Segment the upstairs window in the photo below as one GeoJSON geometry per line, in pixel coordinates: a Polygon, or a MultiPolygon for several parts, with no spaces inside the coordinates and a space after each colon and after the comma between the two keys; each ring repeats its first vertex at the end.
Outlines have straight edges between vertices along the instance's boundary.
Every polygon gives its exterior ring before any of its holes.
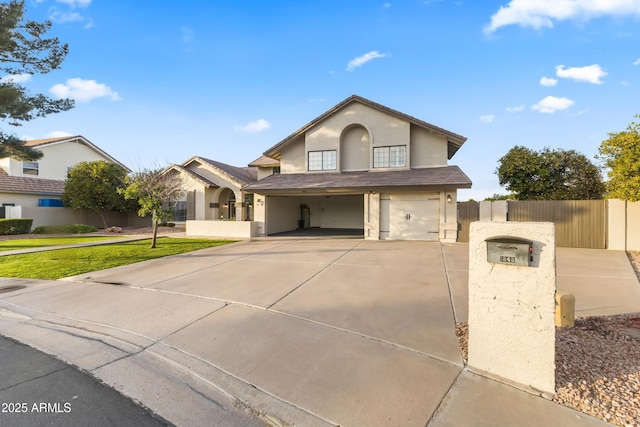
{"type": "Polygon", "coordinates": [[[337,170],[337,155],[336,150],[325,150],[323,151],[312,151],[308,152],[308,171],[337,170]]]}
{"type": "Polygon", "coordinates": [[[23,165],[23,174],[30,175],[39,175],[39,166],[38,162],[24,162],[23,165]]]}
{"type": "Polygon", "coordinates": [[[394,146],[374,147],[373,152],[373,164],[374,168],[397,168],[406,166],[406,145],[400,145],[398,146],[394,146]]]}

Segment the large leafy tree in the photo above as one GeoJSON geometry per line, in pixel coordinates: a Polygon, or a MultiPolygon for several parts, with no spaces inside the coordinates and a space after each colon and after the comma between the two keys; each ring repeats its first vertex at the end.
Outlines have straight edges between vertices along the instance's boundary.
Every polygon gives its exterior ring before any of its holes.
{"type": "Polygon", "coordinates": [[[604,187],[600,171],[586,156],[574,150],[569,150],[545,148],[538,152],[523,146],[515,146],[499,160],[499,166],[496,170],[500,184],[513,193],[518,200],[575,200],[598,199],[603,197],[604,187]]]}
{"type": "MultiPolygon", "coordinates": [[[[626,130],[616,133],[610,133],[608,139],[603,141],[599,149],[599,157],[608,169],[608,180],[606,184],[608,193],[608,197],[632,201],[640,201],[640,123],[633,122],[628,125],[626,130]]],[[[635,116],[640,119],[640,114],[635,116]]]]}
{"type": "Polygon", "coordinates": [[[79,162],[69,170],[69,175],[65,183],[63,198],[65,205],[75,209],[82,208],[90,209],[100,216],[106,229],[108,225],[108,213],[114,211],[134,211],[136,207],[135,203],[127,200],[117,190],[125,186],[127,171],[120,165],[105,161],[79,162]]]}
{"type": "MultiPolygon", "coordinates": [[[[17,76],[47,73],[58,68],[68,53],[68,45],[60,43],[58,38],[45,38],[52,25],[50,21],[38,22],[24,19],[24,1],[14,0],[0,4],[0,72],[5,74],[0,82],[0,118],[13,126],[20,126],[22,122],[71,109],[74,104],[72,100],[66,99],[54,100],[42,94],[31,95],[25,87],[17,82],[21,80],[17,76]]],[[[0,130],[0,158],[13,157],[19,160],[36,160],[42,156],[41,152],[31,147],[25,146],[25,142],[16,136],[0,130]]]]}
{"type": "Polygon", "coordinates": [[[169,171],[161,169],[145,170],[138,172],[127,178],[127,186],[118,191],[127,199],[137,200],[139,206],[138,215],[142,217],[151,215],[153,220],[153,234],[151,248],[156,247],[158,225],[160,221],[172,219],[172,205],[183,193],[181,179],[169,171]]]}

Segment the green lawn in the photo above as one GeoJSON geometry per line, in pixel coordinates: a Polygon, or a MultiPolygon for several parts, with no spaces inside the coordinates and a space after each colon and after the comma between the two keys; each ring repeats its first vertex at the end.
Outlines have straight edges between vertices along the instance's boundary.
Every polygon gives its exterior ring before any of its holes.
{"type": "Polygon", "coordinates": [[[0,257],[0,277],[12,277],[54,280],[61,278],[153,259],[231,243],[231,241],[177,238],[158,238],[156,249],[150,249],[150,239],[132,242],[115,243],[106,245],[76,248],[61,249],[20,255],[11,255],[0,257]]]}
{"type": "Polygon", "coordinates": [[[113,237],[109,236],[67,236],[63,237],[54,237],[6,240],[0,240],[0,251],[4,251],[22,249],[26,249],[51,246],[74,244],[93,242],[112,239],[123,238],[118,236],[113,237]]]}

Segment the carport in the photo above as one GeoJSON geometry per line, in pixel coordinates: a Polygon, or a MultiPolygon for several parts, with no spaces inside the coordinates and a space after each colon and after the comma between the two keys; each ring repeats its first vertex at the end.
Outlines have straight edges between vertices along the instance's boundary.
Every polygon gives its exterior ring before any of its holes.
{"type": "Polygon", "coordinates": [[[266,234],[270,235],[298,230],[298,235],[305,235],[311,233],[318,235],[320,230],[325,230],[332,234],[339,233],[339,230],[348,230],[348,234],[364,234],[364,219],[363,215],[364,203],[364,194],[342,194],[330,193],[322,194],[294,193],[292,194],[274,194],[266,196],[266,234]]]}
{"type": "Polygon", "coordinates": [[[457,235],[457,223],[456,194],[457,188],[470,186],[470,181],[455,165],[411,170],[370,172],[304,173],[274,174],[242,188],[246,192],[253,192],[255,201],[255,221],[263,221],[266,236],[299,229],[361,229],[365,239],[378,240],[414,240],[455,242],[457,235]]]}

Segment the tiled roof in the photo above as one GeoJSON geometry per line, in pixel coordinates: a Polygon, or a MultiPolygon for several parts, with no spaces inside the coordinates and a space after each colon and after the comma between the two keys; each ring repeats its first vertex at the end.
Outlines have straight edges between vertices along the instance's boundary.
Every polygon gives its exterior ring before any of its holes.
{"type": "Polygon", "coordinates": [[[326,173],[312,173],[274,174],[254,183],[243,187],[244,190],[267,194],[272,193],[298,192],[302,191],[311,192],[351,191],[360,192],[369,190],[396,189],[403,187],[414,190],[420,189],[471,188],[471,181],[456,165],[430,168],[392,171],[326,173]]]}
{"type": "Polygon", "coordinates": [[[263,153],[268,157],[278,158],[281,149],[311,128],[323,120],[331,116],[341,109],[353,102],[357,102],[399,118],[417,126],[442,134],[447,138],[448,144],[448,158],[451,159],[458,149],[463,145],[467,138],[419,119],[392,109],[364,98],[357,95],[352,95],[293,133],[263,153]]]}
{"type": "Polygon", "coordinates": [[[257,179],[257,169],[254,167],[238,167],[215,161],[201,157],[195,157],[201,160],[218,169],[229,175],[244,184],[254,183],[257,179]]]}
{"type": "Polygon", "coordinates": [[[0,173],[0,192],[37,194],[56,195],[60,196],[64,193],[65,181],[59,180],[44,179],[38,178],[16,177],[1,175],[0,173]]]}

